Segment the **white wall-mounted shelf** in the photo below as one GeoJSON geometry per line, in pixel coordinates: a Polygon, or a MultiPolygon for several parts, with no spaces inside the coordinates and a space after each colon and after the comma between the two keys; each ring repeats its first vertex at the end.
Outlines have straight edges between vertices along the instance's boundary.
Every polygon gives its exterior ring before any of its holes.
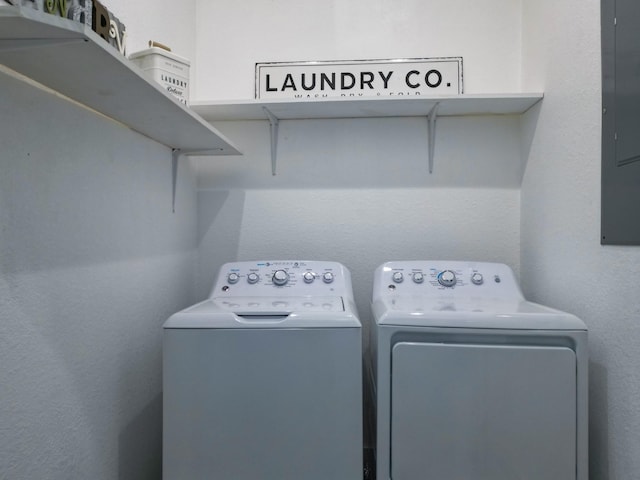
{"type": "Polygon", "coordinates": [[[516,94],[464,94],[451,96],[417,97],[375,97],[351,98],[347,97],[334,99],[290,101],[269,101],[251,100],[229,101],[195,101],[191,107],[204,118],[210,121],[237,120],[269,120],[264,111],[265,107],[280,120],[297,119],[356,118],[373,117],[398,117],[417,116],[426,117],[438,103],[438,116],[522,114],[543,98],[543,93],[518,93],[516,94]]]}
{"type": "Polygon", "coordinates": [[[183,154],[227,155],[240,153],[235,145],[188,107],[182,104],[154,82],[147,80],[142,71],[94,32],[86,25],[63,18],[24,7],[1,6],[0,11],[0,64],[44,86],[119,122],[140,133],[183,154]]]}
{"type": "Polygon", "coordinates": [[[348,97],[333,99],[286,101],[279,100],[265,101],[258,100],[194,102],[191,107],[207,121],[268,120],[271,125],[272,173],[275,174],[278,127],[279,120],[347,118],[401,117],[426,117],[428,121],[429,149],[429,171],[432,172],[435,143],[436,118],[448,116],[491,115],[518,115],[524,113],[543,98],[543,93],[517,93],[513,94],[466,94],[450,96],[416,97],[384,97],[352,98],[348,97]]]}

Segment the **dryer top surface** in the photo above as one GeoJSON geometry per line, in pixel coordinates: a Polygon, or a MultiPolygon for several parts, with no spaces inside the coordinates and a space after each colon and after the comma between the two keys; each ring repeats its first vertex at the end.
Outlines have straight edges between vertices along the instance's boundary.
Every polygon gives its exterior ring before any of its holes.
{"type": "Polygon", "coordinates": [[[586,330],[584,323],[575,316],[525,300],[513,272],[507,265],[495,263],[450,261],[405,261],[384,263],[375,271],[373,295],[373,312],[377,325],[396,325],[469,328],[552,330],[586,330]]]}

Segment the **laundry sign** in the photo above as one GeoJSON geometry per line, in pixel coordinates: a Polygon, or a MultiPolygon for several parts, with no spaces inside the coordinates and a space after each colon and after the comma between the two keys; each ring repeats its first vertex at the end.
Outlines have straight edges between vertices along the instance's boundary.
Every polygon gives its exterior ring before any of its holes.
{"type": "Polygon", "coordinates": [[[430,96],[436,94],[463,94],[463,80],[462,57],[440,57],[436,58],[383,60],[331,61],[325,62],[281,62],[256,64],[256,99],[283,99],[298,100],[347,97],[385,97],[430,96]]]}

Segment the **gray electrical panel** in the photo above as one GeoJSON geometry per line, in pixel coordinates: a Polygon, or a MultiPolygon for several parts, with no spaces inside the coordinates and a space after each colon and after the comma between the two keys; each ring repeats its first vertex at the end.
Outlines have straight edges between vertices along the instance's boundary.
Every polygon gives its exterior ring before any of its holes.
{"type": "Polygon", "coordinates": [[[601,0],[602,40],[602,97],[603,109],[602,137],[601,244],[640,245],[640,2],[636,0],[601,0]]]}

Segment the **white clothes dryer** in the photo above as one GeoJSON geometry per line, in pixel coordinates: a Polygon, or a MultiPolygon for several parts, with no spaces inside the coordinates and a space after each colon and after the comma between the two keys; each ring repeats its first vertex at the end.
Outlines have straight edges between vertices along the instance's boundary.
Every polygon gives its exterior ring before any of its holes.
{"type": "Polygon", "coordinates": [[[164,480],[314,480],[362,479],[362,351],[361,326],[356,310],[349,271],[339,263],[315,261],[263,261],[227,263],[221,268],[209,299],[172,316],[164,325],[163,378],[163,474],[164,480]]]}
{"type": "Polygon", "coordinates": [[[503,264],[450,261],[405,261],[385,263],[376,270],[373,291],[372,365],[377,413],[377,479],[472,480],[587,480],[588,413],[587,408],[587,327],[575,316],[526,301],[510,268],[503,264]]]}

